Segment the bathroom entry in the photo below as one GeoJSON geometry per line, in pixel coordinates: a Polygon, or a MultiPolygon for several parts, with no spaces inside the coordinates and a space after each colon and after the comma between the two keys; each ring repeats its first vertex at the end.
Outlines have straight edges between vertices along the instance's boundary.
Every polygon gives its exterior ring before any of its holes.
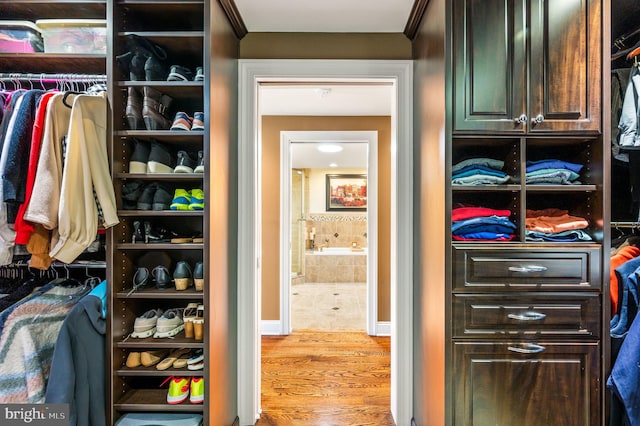
{"type": "MultiPolygon", "coordinates": [[[[290,310],[291,330],[348,331],[367,331],[367,317],[369,226],[368,211],[377,211],[375,190],[377,173],[369,177],[369,140],[356,140],[357,136],[377,139],[376,132],[332,132],[330,140],[316,139],[323,133],[303,132],[296,135],[307,140],[288,139],[294,135],[286,132],[282,142],[289,145],[290,155],[290,180],[289,201],[290,210],[289,257],[291,270],[290,283],[290,310]],[[373,178],[373,186],[368,185],[369,178],[373,178]],[[374,203],[373,207],[368,207],[369,199],[374,203]]],[[[372,241],[377,238],[374,230],[372,241]]],[[[371,224],[375,230],[375,219],[371,224]]],[[[283,238],[285,242],[287,237],[285,231],[283,238]]],[[[375,273],[370,275],[375,281],[375,273]]]]}

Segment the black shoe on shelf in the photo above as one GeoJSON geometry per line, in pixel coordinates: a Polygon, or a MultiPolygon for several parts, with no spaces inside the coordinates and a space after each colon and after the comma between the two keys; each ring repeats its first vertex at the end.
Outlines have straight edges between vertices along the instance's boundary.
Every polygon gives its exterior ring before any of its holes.
{"type": "Polygon", "coordinates": [[[189,68],[179,65],[172,65],[170,68],[168,77],[167,78],[168,81],[190,81],[194,78],[194,74],[189,68]]]}
{"type": "Polygon", "coordinates": [[[137,209],[137,203],[145,187],[144,182],[140,180],[129,180],[123,185],[122,194],[122,208],[126,210],[133,210],[137,209]]]}
{"type": "Polygon", "coordinates": [[[196,72],[196,76],[194,77],[194,81],[203,81],[204,79],[204,72],[203,67],[197,67],[196,72]]]}
{"type": "Polygon", "coordinates": [[[189,153],[181,149],[177,154],[177,164],[174,170],[174,173],[193,173],[196,163],[189,154],[189,153]]]}
{"type": "Polygon", "coordinates": [[[134,146],[133,151],[130,157],[129,164],[129,173],[136,173],[147,174],[147,164],[149,157],[150,151],[150,147],[148,143],[134,138],[133,140],[134,146]]]}
{"type": "Polygon", "coordinates": [[[166,267],[162,265],[157,265],[152,271],[152,275],[156,283],[156,288],[161,289],[165,289],[171,287],[173,283],[172,277],[169,271],[166,267]]]}
{"type": "Polygon", "coordinates": [[[158,185],[153,197],[151,210],[156,211],[166,210],[170,210],[170,206],[173,199],[172,193],[165,187],[159,184],[158,185]]]}
{"type": "Polygon", "coordinates": [[[136,208],[139,210],[152,210],[152,206],[154,201],[154,197],[155,193],[158,188],[158,184],[156,182],[152,182],[145,187],[142,192],[139,198],[138,197],[136,208]]]}
{"type": "Polygon", "coordinates": [[[132,243],[145,243],[145,231],[143,226],[141,222],[139,221],[134,221],[133,224],[132,243]]]}
{"type": "Polygon", "coordinates": [[[155,140],[152,140],[148,157],[147,166],[147,172],[152,174],[163,173],[173,173],[174,170],[172,164],[173,163],[171,151],[167,147],[167,146],[155,140]]]}
{"type": "Polygon", "coordinates": [[[204,158],[203,152],[201,149],[198,153],[197,165],[194,170],[194,173],[204,173],[205,169],[204,158]]]}

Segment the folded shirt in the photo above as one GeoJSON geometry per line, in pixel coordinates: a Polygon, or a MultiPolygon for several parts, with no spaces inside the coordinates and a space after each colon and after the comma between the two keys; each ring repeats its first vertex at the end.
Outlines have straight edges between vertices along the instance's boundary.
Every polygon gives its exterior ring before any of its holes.
{"type": "Polygon", "coordinates": [[[499,184],[503,184],[509,181],[511,177],[507,176],[502,177],[484,174],[477,174],[473,175],[454,179],[452,179],[452,185],[480,185],[499,184]]]}
{"type": "Polygon", "coordinates": [[[560,169],[555,168],[551,169],[542,169],[532,172],[526,174],[526,184],[561,184],[565,185],[580,184],[577,180],[579,178],[579,174],[567,169],[560,169]]]}
{"type": "Polygon", "coordinates": [[[553,159],[545,159],[547,160],[531,161],[526,161],[526,171],[527,173],[542,169],[554,168],[567,169],[577,173],[579,173],[583,166],[584,165],[553,159]]]}
{"type": "Polygon", "coordinates": [[[516,225],[506,217],[496,216],[489,216],[487,217],[476,217],[453,222],[451,228],[452,234],[457,235],[479,232],[489,232],[511,234],[516,229],[516,225]]]}
{"type": "Polygon", "coordinates": [[[481,157],[476,158],[472,158],[461,161],[452,166],[451,172],[454,173],[466,167],[471,165],[482,166],[491,168],[499,170],[503,168],[504,162],[500,160],[489,158],[481,157]]]}
{"type": "Polygon", "coordinates": [[[539,216],[531,217],[527,214],[525,221],[525,228],[528,230],[544,233],[557,233],[570,230],[574,230],[587,228],[589,224],[587,220],[583,218],[566,214],[554,216],[539,216]]]}
{"type": "Polygon", "coordinates": [[[483,241],[487,240],[508,241],[512,240],[516,236],[513,234],[509,234],[495,233],[482,231],[482,232],[471,233],[459,235],[452,235],[452,239],[458,241],[483,241]]]}
{"type": "Polygon", "coordinates": [[[511,217],[511,211],[509,210],[487,208],[485,207],[472,207],[458,207],[452,209],[452,221],[457,221],[471,218],[475,217],[488,216],[496,216],[511,217]]]}
{"type": "Polygon", "coordinates": [[[476,165],[470,165],[459,170],[452,174],[452,178],[464,177],[476,174],[484,174],[501,177],[507,176],[507,173],[500,170],[495,169],[488,167],[476,165]]]}
{"type": "Polygon", "coordinates": [[[525,230],[525,239],[528,241],[540,241],[565,242],[592,241],[592,237],[589,234],[582,230],[571,230],[555,233],[546,233],[528,230],[525,230]]]}

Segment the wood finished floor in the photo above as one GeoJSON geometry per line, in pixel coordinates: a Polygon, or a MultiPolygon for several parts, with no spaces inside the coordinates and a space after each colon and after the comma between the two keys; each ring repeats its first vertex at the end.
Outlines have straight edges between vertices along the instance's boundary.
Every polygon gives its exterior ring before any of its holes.
{"type": "Polygon", "coordinates": [[[390,410],[390,339],[386,337],[372,337],[363,332],[335,332],[297,331],[288,336],[262,336],[262,415],[256,426],[394,426],[390,410]]]}

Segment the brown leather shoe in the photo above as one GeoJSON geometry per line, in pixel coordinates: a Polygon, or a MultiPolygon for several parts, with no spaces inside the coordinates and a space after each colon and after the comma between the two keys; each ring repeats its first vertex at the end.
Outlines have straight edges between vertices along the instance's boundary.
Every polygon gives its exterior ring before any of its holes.
{"type": "Polygon", "coordinates": [[[128,125],[130,130],[144,130],[145,128],[143,119],[142,114],[142,99],[140,94],[138,90],[133,87],[129,87],[126,108],[125,113],[127,120],[128,125]]]}

